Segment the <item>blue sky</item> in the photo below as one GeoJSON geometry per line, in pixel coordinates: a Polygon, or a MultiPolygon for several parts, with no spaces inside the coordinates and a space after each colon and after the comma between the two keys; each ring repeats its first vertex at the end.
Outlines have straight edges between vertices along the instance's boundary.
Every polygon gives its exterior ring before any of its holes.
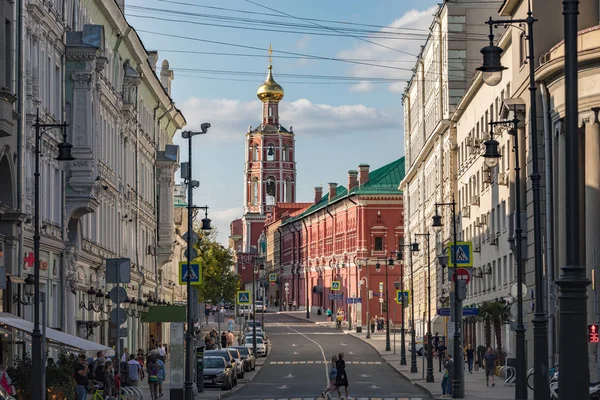
{"type": "MultiPolygon", "coordinates": [[[[201,184],[194,194],[196,204],[210,206],[209,214],[220,233],[219,240],[225,244],[229,233],[229,222],[243,214],[244,139],[248,126],[260,124],[261,104],[256,97],[256,89],[265,80],[269,43],[273,46],[274,77],[284,87],[285,97],[281,105],[280,121],[283,126],[293,126],[296,137],[297,201],[313,201],[313,187],[335,182],[346,185],[348,171],[365,162],[375,169],[404,155],[403,141],[401,93],[415,63],[415,55],[425,40],[436,2],[429,0],[372,0],[303,1],[241,0],[214,1],[204,0],[133,0],[125,2],[126,16],[138,32],[148,50],[159,50],[159,65],[167,58],[175,75],[172,87],[172,97],[187,119],[189,129],[198,129],[201,122],[211,122],[210,134],[194,137],[193,175],[201,184]],[[357,63],[310,59],[304,55],[353,60],[357,63]],[[305,20],[307,18],[348,22],[348,24],[305,20]],[[388,37],[373,36],[384,27],[388,37]],[[382,83],[372,83],[372,79],[387,80],[382,83]],[[350,33],[342,28],[363,30],[350,33]],[[303,78],[297,75],[318,75],[303,78]]],[[[181,152],[183,162],[187,157],[187,142],[181,152]]],[[[178,145],[185,145],[178,134],[174,140],[178,145]]]]}

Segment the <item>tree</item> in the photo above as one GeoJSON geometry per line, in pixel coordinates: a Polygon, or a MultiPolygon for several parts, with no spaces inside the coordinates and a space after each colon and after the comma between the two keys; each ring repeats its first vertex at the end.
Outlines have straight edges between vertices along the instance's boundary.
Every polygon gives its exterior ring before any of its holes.
{"type": "Polygon", "coordinates": [[[480,307],[480,314],[485,322],[485,327],[486,347],[491,347],[491,325],[493,324],[496,341],[496,348],[498,360],[500,365],[504,365],[505,353],[503,350],[502,335],[502,324],[507,323],[510,316],[509,307],[505,301],[491,301],[489,302],[484,302],[480,307]]]}
{"type": "Polygon", "coordinates": [[[199,293],[199,302],[205,302],[209,301],[218,302],[222,301],[229,302],[234,302],[236,292],[240,286],[240,277],[231,269],[234,264],[232,251],[216,242],[216,233],[214,232],[208,235],[198,232],[200,239],[195,246],[198,251],[198,256],[194,261],[199,261],[202,269],[202,285],[197,286],[199,293]]]}

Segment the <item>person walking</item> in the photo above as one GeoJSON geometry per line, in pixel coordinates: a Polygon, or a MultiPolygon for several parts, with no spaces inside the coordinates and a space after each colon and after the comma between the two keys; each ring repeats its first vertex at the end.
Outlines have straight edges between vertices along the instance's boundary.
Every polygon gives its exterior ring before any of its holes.
{"type": "Polygon", "coordinates": [[[159,359],[164,363],[166,355],[166,348],[165,348],[163,343],[160,343],[158,349],[159,359]]]}
{"type": "Polygon", "coordinates": [[[491,376],[492,383],[492,387],[496,386],[495,385],[495,376],[494,374],[495,370],[495,366],[496,356],[493,351],[489,346],[487,352],[484,357],[485,372],[486,378],[486,386],[489,386],[489,379],[491,376]]]}
{"type": "Polygon", "coordinates": [[[452,373],[454,366],[454,362],[450,354],[446,352],[445,358],[444,369],[444,373],[441,385],[442,385],[442,398],[451,397],[452,387],[452,383],[451,379],[452,373]]]}
{"type": "Polygon", "coordinates": [[[439,367],[439,372],[442,372],[442,368],[444,361],[445,357],[445,353],[447,349],[447,348],[443,343],[438,345],[437,355],[438,359],[439,367]]]}
{"type": "Polygon", "coordinates": [[[158,393],[159,397],[163,397],[163,383],[165,379],[166,375],[165,364],[160,358],[156,361],[159,366],[158,379],[158,393]]]}
{"type": "Polygon", "coordinates": [[[115,373],[113,364],[111,360],[107,360],[102,368],[103,368],[103,375],[104,379],[102,382],[104,386],[103,388],[105,397],[109,399],[116,395],[116,381],[114,371],[115,373]]]}
{"type": "Polygon", "coordinates": [[[146,370],[148,374],[148,383],[150,390],[151,400],[158,400],[158,392],[159,376],[158,378],[160,368],[158,364],[156,355],[152,354],[149,358],[146,366],[146,370]]]}
{"type": "Polygon", "coordinates": [[[226,348],[227,346],[227,337],[225,331],[222,331],[221,338],[221,346],[222,348],[226,348]]]}
{"type": "Polygon", "coordinates": [[[127,363],[129,360],[130,359],[130,355],[127,347],[125,347],[123,351],[123,356],[122,354],[121,360],[122,362],[127,363]]]}
{"type": "Polygon", "coordinates": [[[235,331],[234,330],[234,321],[233,317],[229,317],[228,324],[228,330],[231,332],[235,331]]]}
{"type": "Polygon", "coordinates": [[[372,319],[371,317],[370,325],[370,329],[372,334],[374,333],[375,329],[375,317],[373,317],[372,319]]]}
{"type": "MultiPolygon", "coordinates": [[[[341,352],[338,355],[338,359],[336,362],[337,373],[336,378],[336,385],[338,389],[338,394],[340,394],[340,388],[343,386],[345,390],[345,400],[351,400],[348,394],[348,380],[346,371],[345,367],[344,354],[345,353],[341,352]]],[[[338,395],[341,400],[342,397],[338,395]]]]}
{"type": "Polygon", "coordinates": [[[89,370],[89,366],[87,362],[87,357],[83,354],[78,355],[78,364],[75,365],[74,370],[74,376],[76,383],[76,388],[77,400],[86,400],[87,398],[89,383],[88,374],[89,370]]]}
{"type": "Polygon", "coordinates": [[[226,334],[227,343],[227,347],[229,347],[233,346],[234,342],[234,335],[232,331],[230,329],[226,334]]]}
{"type": "Polygon", "coordinates": [[[332,322],[332,317],[333,313],[331,309],[329,307],[326,312],[326,315],[329,321],[332,322]]]}
{"type": "Polygon", "coordinates": [[[139,386],[139,380],[143,373],[142,368],[135,355],[132,354],[128,363],[128,378],[130,386],[139,386]]]}
{"type": "Polygon", "coordinates": [[[469,373],[473,373],[474,354],[474,350],[472,348],[471,344],[468,344],[465,352],[466,362],[467,360],[468,369],[469,373]]]}
{"type": "Polygon", "coordinates": [[[337,369],[336,365],[338,358],[334,355],[331,359],[331,366],[329,372],[329,385],[321,394],[322,398],[331,399],[331,392],[338,391],[338,398],[340,398],[341,394],[336,384],[337,373],[337,369]]]}
{"type": "Polygon", "coordinates": [[[6,371],[6,365],[4,364],[0,364],[0,384],[5,390],[7,394],[14,396],[16,395],[16,391],[11,379],[6,371]]]}

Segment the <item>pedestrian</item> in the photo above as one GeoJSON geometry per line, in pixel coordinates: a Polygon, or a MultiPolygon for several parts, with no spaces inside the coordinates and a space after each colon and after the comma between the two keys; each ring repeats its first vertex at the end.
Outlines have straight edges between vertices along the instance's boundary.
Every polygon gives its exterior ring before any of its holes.
{"type": "Polygon", "coordinates": [[[492,383],[492,387],[496,386],[495,385],[495,378],[494,374],[495,370],[495,365],[496,357],[491,347],[488,347],[487,352],[484,357],[485,372],[486,378],[486,386],[489,386],[489,379],[491,376],[492,383]]]}
{"type": "Polygon", "coordinates": [[[221,346],[222,348],[226,348],[227,346],[227,339],[225,331],[222,331],[221,338],[221,346]]]}
{"type": "Polygon", "coordinates": [[[140,365],[141,372],[140,375],[140,380],[144,380],[145,378],[145,374],[144,363],[145,365],[144,358],[144,354],[142,349],[138,349],[137,360],[140,365]]]}
{"type": "Polygon", "coordinates": [[[131,354],[130,359],[128,363],[128,378],[130,386],[139,386],[139,381],[143,371],[140,364],[136,358],[135,354],[131,354]]]}
{"type": "Polygon", "coordinates": [[[211,312],[211,310],[210,306],[206,306],[204,314],[205,314],[205,321],[207,325],[209,321],[209,316],[211,312]]]}
{"type": "Polygon", "coordinates": [[[441,385],[442,387],[442,397],[450,397],[452,389],[451,378],[454,365],[453,360],[450,354],[446,352],[445,358],[444,369],[444,373],[441,385]]]}
{"type": "Polygon", "coordinates": [[[146,366],[146,370],[148,374],[148,383],[150,390],[151,400],[158,400],[158,392],[159,376],[158,378],[160,368],[158,364],[156,355],[152,354],[149,358],[146,366]]]}
{"type": "Polygon", "coordinates": [[[158,350],[159,358],[163,363],[165,361],[166,353],[166,348],[165,348],[163,343],[161,343],[160,342],[158,350]]]}
{"type": "Polygon", "coordinates": [[[5,390],[7,394],[14,396],[16,395],[16,391],[11,379],[7,373],[6,370],[6,365],[4,364],[0,364],[0,384],[5,390]]]}
{"type": "Polygon", "coordinates": [[[158,382],[158,389],[159,397],[163,397],[163,383],[165,379],[166,375],[165,364],[161,359],[157,359],[157,364],[159,365],[158,382]]]}
{"type": "Polygon", "coordinates": [[[433,346],[436,352],[437,352],[439,344],[440,344],[440,339],[438,333],[437,331],[433,339],[433,346]]]}
{"type": "Polygon", "coordinates": [[[336,378],[336,385],[338,389],[338,397],[341,398],[339,388],[343,386],[345,389],[345,400],[351,400],[348,394],[348,380],[346,371],[345,367],[344,354],[345,353],[341,352],[338,355],[338,359],[336,362],[337,373],[336,378]]]}
{"type": "Polygon", "coordinates": [[[469,373],[473,373],[474,352],[474,350],[472,348],[471,344],[469,344],[466,349],[465,354],[467,362],[468,368],[469,373]]]}
{"type": "Polygon", "coordinates": [[[338,391],[338,398],[340,398],[341,394],[337,385],[336,384],[337,373],[337,369],[336,365],[338,358],[334,355],[331,360],[331,366],[329,372],[329,385],[322,393],[321,391],[321,396],[327,399],[331,399],[331,392],[338,391]]]}
{"type": "Polygon", "coordinates": [[[99,382],[103,384],[106,378],[105,371],[105,364],[106,362],[104,358],[102,358],[95,361],[93,365],[96,365],[93,375],[93,380],[97,382],[99,382]]]}
{"type": "Polygon", "coordinates": [[[370,323],[370,330],[372,334],[374,333],[375,329],[375,318],[373,318],[375,317],[371,318],[370,323]]]}
{"type": "Polygon", "coordinates": [[[74,376],[76,384],[76,388],[77,400],[86,400],[87,398],[89,383],[88,373],[89,371],[89,366],[87,362],[87,357],[83,354],[78,355],[78,362],[74,368],[74,376]]]}
{"type": "Polygon", "coordinates": [[[114,373],[114,366],[111,360],[107,360],[102,368],[103,368],[103,373],[104,379],[102,382],[104,386],[103,388],[104,392],[105,398],[112,398],[116,393],[116,381],[114,373]]]}
{"type": "Polygon", "coordinates": [[[233,317],[229,317],[228,325],[228,329],[231,333],[232,332],[234,331],[234,321],[233,317]]]}
{"type": "Polygon", "coordinates": [[[326,315],[329,321],[331,322],[332,320],[332,316],[333,314],[331,309],[329,307],[326,311],[326,315]]]}
{"type": "Polygon", "coordinates": [[[437,354],[439,366],[439,372],[442,372],[442,368],[445,356],[445,353],[447,349],[445,345],[443,343],[438,345],[438,349],[437,354]]]}
{"type": "Polygon", "coordinates": [[[122,354],[121,360],[122,362],[127,363],[129,360],[130,359],[130,355],[127,347],[125,347],[123,351],[123,356],[122,354]]]}
{"type": "Polygon", "coordinates": [[[230,330],[229,330],[226,335],[227,341],[227,347],[230,347],[234,345],[234,335],[232,331],[230,330]]]}

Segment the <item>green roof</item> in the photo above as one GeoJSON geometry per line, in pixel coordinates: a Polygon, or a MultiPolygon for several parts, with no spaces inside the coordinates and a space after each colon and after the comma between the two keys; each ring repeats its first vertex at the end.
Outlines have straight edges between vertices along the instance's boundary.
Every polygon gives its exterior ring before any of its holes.
{"type": "Polygon", "coordinates": [[[325,194],[319,202],[313,205],[300,214],[287,220],[283,225],[296,221],[325,207],[330,204],[347,197],[354,195],[359,195],[363,194],[370,195],[393,194],[401,194],[398,188],[402,179],[405,177],[405,158],[403,157],[369,173],[369,180],[366,184],[357,186],[348,193],[348,189],[343,186],[337,186],[336,196],[329,202],[329,193],[325,194]]]}

